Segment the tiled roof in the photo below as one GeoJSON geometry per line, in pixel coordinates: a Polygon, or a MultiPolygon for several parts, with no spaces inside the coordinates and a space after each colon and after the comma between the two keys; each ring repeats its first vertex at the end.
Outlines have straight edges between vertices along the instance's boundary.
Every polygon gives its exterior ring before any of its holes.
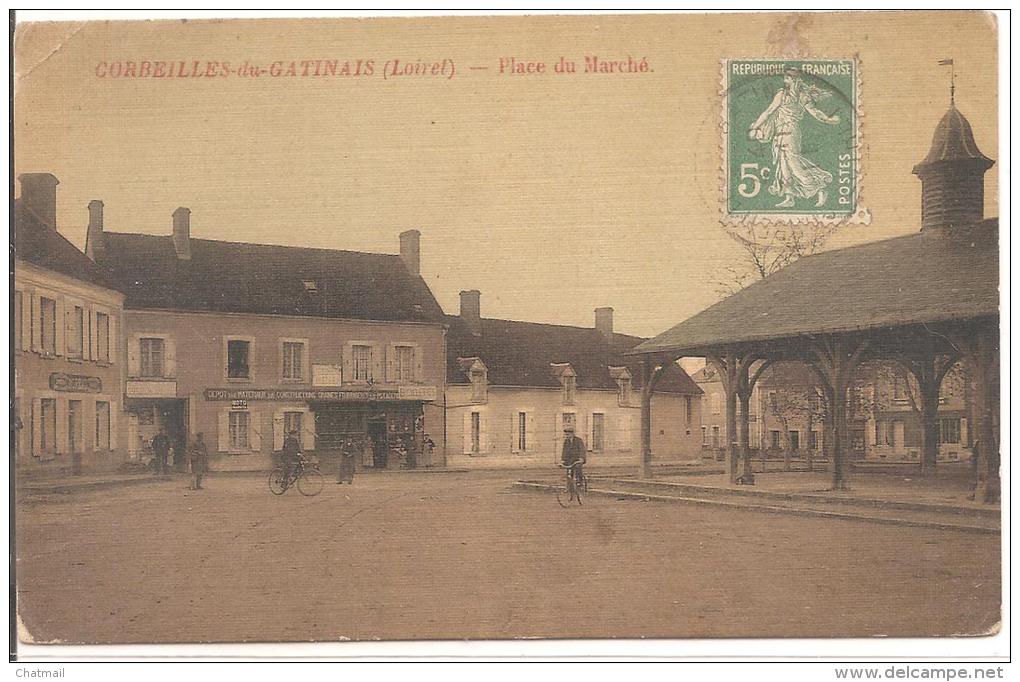
{"type": "Polygon", "coordinates": [[[666,352],[699,356],[711,347],[815,334],[839,332],[993,316],[998,315],[999,295],[997,218],[953,231],[937,230],[807,256],[723,300],[634,349],[638,353],[666,352]]]}
{"type": "Polygon", "coordinates": [[[15,207],[14,246],[14,255],[23,261],[99,286],[110,289],[116,289],[113,276],[107,269],[95,263],[69,241],[17,201],[15,207]]]}
{"type": "MultiPolygon", "coordinates": [[[[576,384],[579,388],[594,388],[615,390],[619,387],[611,374],[611,367],[628,367],[632,376],[634,389],[640,388],[640,358],[623,357],[623,352],[642,342],[641,338],[615,333],[610,343],[597,329],[482,318],[480,335],[474,335],[459,316],[446,316],[450,327],[447,340],[448,354],[448,384],[465,384],[469,382],[460,359],[478,357],[488,368],[488,384],[493,386],[560,387],[553,365],[568,363],[577,375],[576,384]]],[[[702,392],[679,366],[672,365],[656,386],[656,391],[696,395],[702,392]]]]}
{"type": "Polygon", "coordinates": [[[195,239],[190,240],[191,260],[178,260],[171,237],[105,231],[103,263],[109,265],[126,297],[125,307],[131,309],[154,308],[395,321],[443,322],[443,312],[422,277],[411,275],[398,255],[393,255],[195,239]],[[305,282],[315,283],[313,292],[305,282]]]}

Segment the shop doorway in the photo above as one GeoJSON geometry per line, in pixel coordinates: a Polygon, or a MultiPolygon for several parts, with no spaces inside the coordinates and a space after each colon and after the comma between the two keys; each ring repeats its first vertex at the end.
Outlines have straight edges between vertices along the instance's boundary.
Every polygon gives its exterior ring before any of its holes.
{"type": "Polygon", "coordinates": [[[368,420],[368,434],[372,449],[373,467],[379,469],[384,469],[388,467],[389,445],[387,435],[387,424],[386,415],[378,417],[373,417],[368,420]]]}

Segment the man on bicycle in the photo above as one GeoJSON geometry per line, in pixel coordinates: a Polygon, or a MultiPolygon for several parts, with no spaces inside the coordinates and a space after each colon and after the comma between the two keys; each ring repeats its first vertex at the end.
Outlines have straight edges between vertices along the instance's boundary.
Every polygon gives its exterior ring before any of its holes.
{"type": "Polygon", "coordinates": [[[293,482],[293,476],[297,465],[301,458],[301,448],[297,430],[291,430],[285,439],[282,450],[281,456],[281,460],[284,467],[284,480],[288,486],[293,482]]]}
{"type": "Polygon", "coordinates": [[[575,435],[575,427],[569,424],[564,427],[564,438],[561,461],[563,465],[570,468],[570,475],[574,477],[574,481],[579,484],[583,479],[583,474],[582,470],[583,466],[586,462],[586,449],[583,440],[575,435]]]}

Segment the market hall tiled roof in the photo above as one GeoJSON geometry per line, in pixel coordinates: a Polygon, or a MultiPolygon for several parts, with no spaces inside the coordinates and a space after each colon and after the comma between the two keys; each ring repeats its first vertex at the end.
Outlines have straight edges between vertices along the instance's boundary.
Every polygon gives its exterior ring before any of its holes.
{"type": "Polygon", "coordinates": [[[109,265],[125,298],[126,309],[166,309],[372,320],[443,323],[445,316],[422,277],[410,273],[400,256],[337,250],[244,243],[190,238],[190,259],[178,258],[172,237],[105,231],[103,235],[103,263],[109,265]]]}
{"type": "MultiPolygon", "coordinates": [[[[632,376],[634,390],[640,389],[640,358],[624,357],[623,352],[641,343],[642,338],[621,334],[613,334],[610,339],[597,329],[486,318],[480,318],[480,333],[475,334],[460,316],[446,316],[449,326],[448,339],[447,381],[451,384],[466,384],[470,382],[464,368],[471,366],[459,360],[478,357],[488,369],[487,377],[489,386],[545,387],[556,388],[560,386],[552,366],[568,362],[576,375],[577,388],[618,390],[610,368],[627,366],[632,376]]],[[[701,395],[702,391],[678,365],[671,365],[656,385],[656,392],[701,395]]]]}
{"type": "Polygon", "coordinates": [[[707,349],[728,345],[820,334],[996,316],[999,312],[998,219],[991,219],[954,231],[927,230],[921,233],[816,254],[799,260],[710,307],[630,351],[635,354],[654,353],[704,355],[707,349]]]}

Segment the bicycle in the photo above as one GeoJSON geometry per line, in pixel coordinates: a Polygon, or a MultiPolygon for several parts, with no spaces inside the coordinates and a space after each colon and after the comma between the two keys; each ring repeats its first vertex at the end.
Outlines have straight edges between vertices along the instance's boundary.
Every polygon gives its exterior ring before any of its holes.
{"type": "Polygon", "coordinates": [[[579,461],[567,466],[559,463],[560,468],[565,469],[566,473],[566,483],[565,487],[557,488],[556,495],[558,503],[565,508],[569,507],[570,503],[575,501],[579,506],[582,505],[582,493],[586,493],[588,488],[587,478],[580,471],[580,466],[584,463],[579,461]]]}
{"type": "Polygon", "coordinates": [[[320,493],[324,486],[324,476],[319,470],[318,464],[310,461],[302,456],[296,462],[289,477],[286,476],[286,467],[282,465],[275,467],[269,475],[269,488],[274,495],[282,495],[291,487],[295,485],[300,493],[305,496],[314,496],[320,493]]]}

